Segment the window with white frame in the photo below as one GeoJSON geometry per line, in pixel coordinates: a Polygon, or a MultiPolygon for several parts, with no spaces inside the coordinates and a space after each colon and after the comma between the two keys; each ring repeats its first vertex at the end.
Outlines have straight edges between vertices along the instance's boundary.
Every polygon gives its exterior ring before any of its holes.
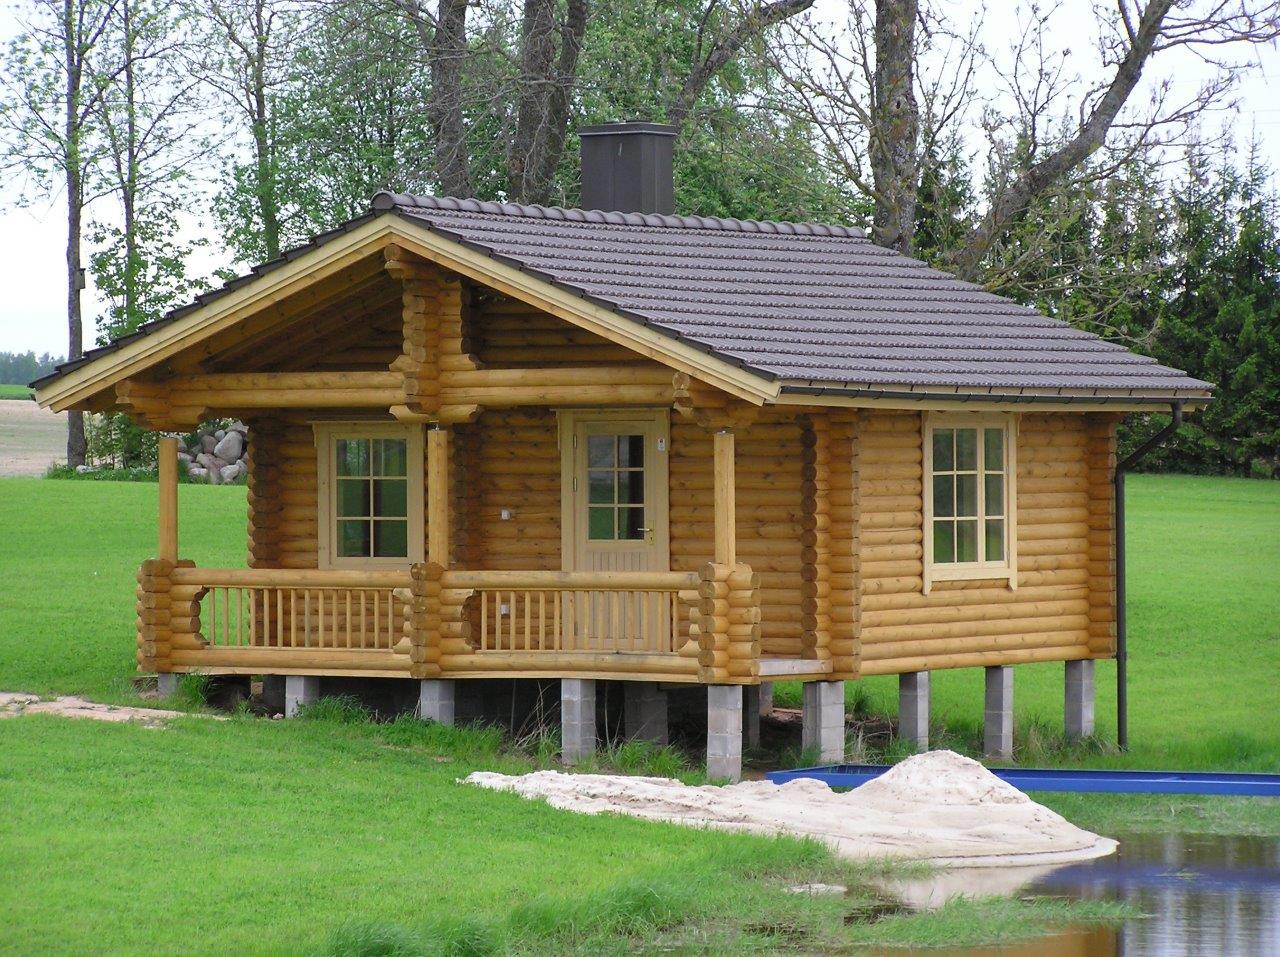
{"type": "Polygon", "coordinates": [[[924,581],[926,592],[931,581],[951,579],[1006,578],[1012,587],[1016,579],[1015,488],[1015,429],[1012,415],[957,416],[927,414],[924,426],[924,581]]]}
{"type": "Polygon", "coordinates": [[[319,494],[317,498],[320,566],[333,568],[401,565],[422,560],[424,547],[423,500],[423,452],[421,427],[378,423],[316,423],[319,494]]]}

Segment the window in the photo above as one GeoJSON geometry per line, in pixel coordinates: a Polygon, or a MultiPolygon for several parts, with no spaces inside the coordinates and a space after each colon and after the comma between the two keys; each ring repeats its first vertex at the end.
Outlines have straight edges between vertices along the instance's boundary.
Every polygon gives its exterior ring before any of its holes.
{"type": "Polygon", "coordinates": [[[593,434],[587,436],[588,523],[588,540],[599,541],[642,540],[645,536],[645,436],[641,434],[593,434]]]}
{"type": "Polygon", "coordinates": [[[371,565],[400,565],[423,560],[423,470],[421,429],[383,424],[325,423],[316,425],[319,479],[318,516],[320,567],[365,567],[371,565]]]}
{"type": "Polygon", "coordinates": [[[951,416],[926,414],[924,430],[924,586],[927,593],[931,581],[951,579],[1006,578],[1013,588],[1016,581],[1016,539],[1013,526],[1015,495],[1014,483],[1015,431],[1011,416],[951,416]]]}

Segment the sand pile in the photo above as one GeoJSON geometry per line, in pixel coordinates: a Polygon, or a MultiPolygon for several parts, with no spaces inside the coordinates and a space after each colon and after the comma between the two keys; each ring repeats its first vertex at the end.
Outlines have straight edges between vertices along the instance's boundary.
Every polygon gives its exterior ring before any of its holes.
{"type": "MultiPolygon", "coordinates": [[[[81,718],[112,722],[136,722],[148,727],[162,727],[168,719],[194,716],[188,713],[168,710],[102,704],[74,696],[62,696],[47,701],[34,694],[15,692],[0,692],[0,719],[27,714],[53,714],[64,717],[81,718]]],[[[201,717],[221,718],[213,715],[197,715],[201,717]]]]}
{"type": "Polygon", "coordinates": [[[874,780],[847,793],[837,793],[818,780],[797,780],[781,785],[756,780],[725,787],[689,787],[673,779],[599,775],[579,775],[546,770],[516,777],[480,771],[467,776],[466,783],[545,800],[554,807],[585,813],[617,813],[646,819],[766,834],[783,834],[820,839],[842,855],[854,858],[896,857],[948,864],[1052,863],[1085,859],[1112,853],[1115,842],[1077,827],[993,775],[979,763],[949,751],[934,751],[907,759],[874,780]]]}

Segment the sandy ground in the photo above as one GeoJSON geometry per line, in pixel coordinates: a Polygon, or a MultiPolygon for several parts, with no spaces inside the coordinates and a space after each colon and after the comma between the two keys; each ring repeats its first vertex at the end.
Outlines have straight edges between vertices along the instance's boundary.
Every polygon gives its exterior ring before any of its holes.
{"type": "Polygon", "coordinates": [[[979,763],[949,751],[936,751],[908,758],[878,778],[846,793],[836,793],[820,781],[800,779],[779,786],[766,781],[750,781],[726,787],[690,787],[672,779],[598,775],[578,775],[546,770],[516,777],[477,771],[465,779],[467,783],[548,801],[552,806],[588,814],[613,813],[698,826],[771,834],[782,834],[820,839],[841,855],[856,859],[891,858],[928,861],[944,865],[986,866],[1056,864],[1112,854],[1117,843],[1077,827],[993,775],[979,763]]]}
{"type": "Polygon", "coordinates": [[[65,462],[66,430],[66,415],[42,409],[30,400],[0,400],[0,476],[42,476],[52,462],[65,462]]]}
{"type": "MultiPolygon", "coordinates": [[[[108,705],[89,701],[76,696],[63,696],[46,700],[37,695],[18,692],[0,692],[0,719],[16,717],[26,714],[52,714],[64,717],[82,718],[112,722],[136,722],[148,727],[162,727],[167,720],[175,718],[193,716],[187,713],[160,709],[108,705]]],[[[213,715],[197,715],[201,717],[222,719],[213,715]]]]}

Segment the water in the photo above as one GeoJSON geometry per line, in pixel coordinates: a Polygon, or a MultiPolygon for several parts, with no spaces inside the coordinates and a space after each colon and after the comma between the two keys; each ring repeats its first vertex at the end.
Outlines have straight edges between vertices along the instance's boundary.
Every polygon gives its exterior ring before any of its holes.
{"type": "Polygon", "coordinates": [[[960,887],[979,888],[995,893],[1091,900],[1123,900],[1146,916],[1127,921],[1121,928],[1071,930],[1018,945],[957,951],[928,951],[934,957],[1021,957],[1026,954],[1060,957],[1200,957],[1204,955],[1230,955],[1234,957],[1280,957],[1280,838],[1185,835],[1138,835],[1121,838],[1117,855],[1059,868],[1028,869],[1019,879],[1016,868],[955,870],[928,881],[905,884],[897,890],[908,901],[920,907],[938,903],[960,887]]]}

